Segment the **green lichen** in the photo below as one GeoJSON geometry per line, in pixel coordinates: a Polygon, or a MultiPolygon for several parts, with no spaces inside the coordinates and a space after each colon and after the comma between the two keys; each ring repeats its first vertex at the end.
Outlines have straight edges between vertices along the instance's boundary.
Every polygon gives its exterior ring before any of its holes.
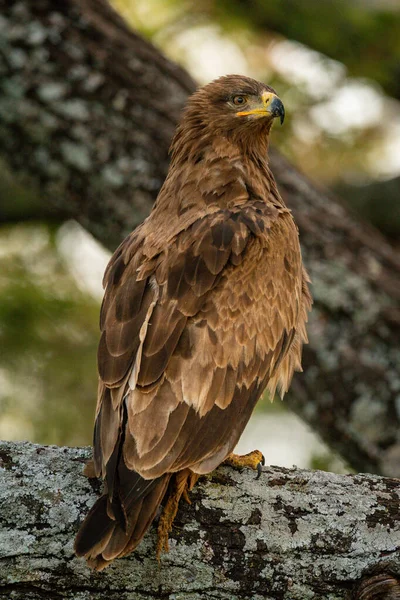
{"type": "Polygon", "coordinates": [[[64,97],[68,92],[68,87],[65,83],[57,82],[47,82],[37,88],[36,92],[38,97],[45,102],[51,103],[64,97]]]}
{"type": "Polygon", "coordinates": [[[53,110],[63,116],[74,121],[85,121],[89,120],[90,116],[90,112],[85,102],[81,100],[77,99],[71,99],[61,102],[55,102],[53,106],[53,110]]]}
{"type": "Polygon", "coordinates": [[[87,147],[83,145],[66,140],[60,143],[60,148],[63,159],[66,163],[82,172],[86,172],[90,170],[92,166],[92,163],[87,147]]]}

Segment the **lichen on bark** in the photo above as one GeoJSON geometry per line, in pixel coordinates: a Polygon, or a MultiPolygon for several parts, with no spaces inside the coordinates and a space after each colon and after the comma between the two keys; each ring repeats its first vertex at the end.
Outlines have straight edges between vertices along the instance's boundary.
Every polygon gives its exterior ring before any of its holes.
{"type": "Polygon", "coordinates": [[[266,468],[260,480],[255,480],[254,473],[221,468],[211,476],[203,478],[191,494],[192,504],[181,506],[170,540],[170,553],[163,555],[159,565],[155,557],[155,529],[154,525],[138,549],[131,556],[116,561],[102,573],[95,573],[73,554],[73,539],[79,523],[98,495],[101,487],[97,480],[89,480],[82,475],[82,468],[90,453],[90,449],[45,447],[27,443],[2,442],[0,446],[0,495],[1,517],[0,544],[0,597],[17,600],[46,598],[101,599],[161,599],[292,600],[345,600],[352,588],[364,574],[374,570],[400,572],[400,482],[371,475],[348,476],[273,467],[266,468]]]}
{"type": "MultiPolygon", "coordinates": [[[[122,239],[148,212],[165,177],[168,166],[168,147],[182,108],[195,83],[184,70],[167,60],[157,49],[131,31],[104,0],[0,0],[0,156],[11,172],[40,198],[45,210],[32,213],[60,218],[73,217],[108,247],[114,249],[122,239]]],[[[286,402],[357,470],[400,476],[400,365],[399,256],[375,230],[360,222],[335,198],[309,181],[272,148],[271,163],[280,190],[299,226],[305,264],[310,273],[315,301],[309,324],[310,343],[304,350],[304,373],[296,376],[286,402]]],[[[14,203],[2,208],[0,195],[0,223],[3,211],[11,215],[14,203]]]]}

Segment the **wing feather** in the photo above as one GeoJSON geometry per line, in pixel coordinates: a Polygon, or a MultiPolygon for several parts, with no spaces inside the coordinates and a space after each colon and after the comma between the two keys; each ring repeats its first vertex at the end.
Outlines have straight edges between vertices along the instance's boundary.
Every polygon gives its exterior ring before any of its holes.
{"type": "Polygon", "coordinates": [[[135,234],[117,252],[105,275],[106,291],[101,318],[103,332],[99,348],[99,368],[102,390],[99,399],[98,422],[96,426],[97,465],[112,461],[117,446],[127,468],[136,471],[146,480],[188,467],[201,473],[222,461],[235,444],[259,396],[267,385],[272,392],[277,385],[286,390],[293,368],[298,368],[298,356],[304,331],[297,331],[301,298],[301,264],[296,231],[292,245],[285,243],[292,221],[288,211],[262,205],[262,209],[223,210],[198,220],[179,234],[174,243],[158,254],[146,251],[146,240],[135,234]],[[106,414],[111,431],[103,435],[103,424],[106,414]],[[126,406],[126,423],[122,423],[122,405],[126,406]]]}

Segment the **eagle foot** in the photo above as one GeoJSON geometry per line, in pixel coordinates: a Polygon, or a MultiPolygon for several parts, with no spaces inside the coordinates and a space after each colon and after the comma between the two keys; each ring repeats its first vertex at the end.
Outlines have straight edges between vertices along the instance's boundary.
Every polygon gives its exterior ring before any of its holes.
{"type": "Polygon", "coordinates": [[[173,523],[177,513],[180,500],[182,496],[188,504],[192,504],[188,494],[193,488],[199,476],[189,469],[185,469],[175,474],[172,490],[169,494],[168,499],[161,514],[158,526],[158,537],[156,549],[156,557],[159,562],[162,552],[169,552],[169,541],[168,543],[169,534],[172,530],[173,523]]]}
{"type": "Polygon", "coordinates": [[[224,463],[235,468],[250,468],[257,471],[256,479],[260,478],[262,472],[262,468],[265,464],[265,459],[263,455],[259,450],[255,450],[245,455],[240,455],[232,453],[225,459],[224,463]]]}

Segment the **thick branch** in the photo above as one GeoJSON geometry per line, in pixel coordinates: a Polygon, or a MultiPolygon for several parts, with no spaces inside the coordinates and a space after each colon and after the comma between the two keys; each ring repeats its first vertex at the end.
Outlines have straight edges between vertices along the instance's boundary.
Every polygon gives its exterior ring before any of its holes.
{"type": "MultiPolygon", "coordinates": [[[[103,0],[0,0],[0,65],[2,76],[0,102],[0,152],[9,169],[31,185],[57,214],[73,216],[111,249],[147,214],[165,175],[168,163],[167,150],[175,124],[188,93],[194,89],[194,83],[184,71],[164,58],[154,47],[131,32],[103,0]]],[[[357,469],[400,476],[400,412],[398,408],[400,311],[398,306],[400,265],[399,257],[376,231],[359,222],[335,199],[303,177],[275,151],[271,161],[281,190],[299,225],[305,261],[312,278],[315,303],[309,326],[310,343],[304,354],[305,373],[296,378],[288,403],[357,469]]]]}
{"type": "Polygon", "coordinates": [[[91,572],[82,560],[73,556],[72,543],[79,522],[97,496],[99,485],[96,480],[87,480],[81,473],[89,449],[44,447],[26,443],[1,443],[0,495],[2,527],[0,547],[0,597],[18,600],[50,598],[100,599],[106,596],[109,600],[125,598],[145,599],[180,598],[187,600],[206,598],[237,600],[246,598],[278,600],[331,599],[348,599],[348,592],[366,572],[400,572],[400,482],[375,476],[341,476],[327,473],[268,468],[257,482],[253,472],[238,472],[225,468],[219,469],[211,479],[204,479],[192,493],[192,506],[184,505],[178,514],[177,524],[171,537],[170,553],[162,557],[160,566],[155,559],[155,529],[154,525],[136,552],[128,558],[117,561],[102,573],[91,572]]]}
{"type": "Polygon", "coordinates": [[[128,29],[114,10],[103,0],[0,0],[0,153],[9,169],[37,191],[42,199],[61,215],[75,218],[109,247],[113,248],[147,215],[163,181],[168,167],[168,149],[182,106],[195,85],[187,73],[166,59],[147,42],[128,29]]]}

